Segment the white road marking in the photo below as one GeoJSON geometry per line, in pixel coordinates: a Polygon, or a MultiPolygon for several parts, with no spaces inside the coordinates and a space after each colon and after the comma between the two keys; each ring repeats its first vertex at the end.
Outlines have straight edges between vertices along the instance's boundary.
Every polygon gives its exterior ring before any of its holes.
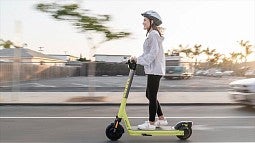
{"type": "Polygon", "coordinates": [[[88,87],[88,85],[84,84],[74,83],[70,83],[73,85],[83,87],[88,87]]]}
{"type": "Polygon", "coordinates": [[[18,86],[21,87],[25,85],[31,85],[33,87],[57,87],[52,85],[47,85],[36,83],[22,83],[20,84],[16,84],[8,86],[10,87],[14,87],[18,86]]]}
{"type": "Polygon", "coordinates": [[[35,84],[35,87],[55,87],[57,86],[47,85],[36,83],[32,83],[30,84],[35,84]]]}
{"type": "Polygon", "coordinates": [[[89,87],[93,88],[100,87],[105,87],[100,85],[92,86],[87,85],[89,84],[84,84],[74,83],[70,83],[73,85],[80,87],[89,87]]]}
{"type": "MultiPolygon", "coordinates": [[[[43,117],[44,116],[40,117],[41,116],[35,117],[28,117],[30,116],[24,117],[26,116],[22,117],[8,116],[10,117],[0,117],[0,119],[112,119],[116,117],[102,117],[98,116],[86,117],[72,117],[56,116],[57,117],[52,116],[46,117],[47,116],[43,117]]],[[[214,116],[210,117],[167,117],[165,118],[172,119],[255,119],[255,116],[214,116]]],[[[127,117],[130,119],[142,119],[147,118],[149,117],[127,117]]]]}
{"type": "Polygon", "coordinates": [[[251,125],[245,125],[241,126],[231,125],[215,126],[211,125],[193,125],[192,128],[194,130],[208,130],[223,129],[255,129],[255,126],[251,125]]]}

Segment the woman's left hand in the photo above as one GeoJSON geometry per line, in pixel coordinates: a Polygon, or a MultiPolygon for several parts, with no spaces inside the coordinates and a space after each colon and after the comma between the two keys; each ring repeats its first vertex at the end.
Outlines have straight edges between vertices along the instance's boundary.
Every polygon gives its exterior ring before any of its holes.
{"type": "Polygon", "coordinates": [[[129,60],[132,62],[137,62],[137,58],[135,56],[131,56],[129,60]]]}

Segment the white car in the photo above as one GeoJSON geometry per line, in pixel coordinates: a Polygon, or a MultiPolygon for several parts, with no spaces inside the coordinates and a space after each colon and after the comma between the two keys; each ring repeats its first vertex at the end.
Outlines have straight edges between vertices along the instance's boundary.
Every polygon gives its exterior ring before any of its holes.
{"type": "Polygon", "coordinates": [[[249,70],[245,72],[245,77],[251,78],[255,77],[255,70],[249,70]]]}
{"type": "Polygon", "coordinates": [[[247,79],[237,80],[230,83],[230,89],[229,94],[230,94],[232,99],[239,103],[246,105],[249,105],[254,106],[255,104],[255,78],[249,78],[247,79]]]}
{"type": "Polygon", "coordinates": [[[225,71],[221,74],[224,76],[233,76],[234,72],[235,71],[225,71]]]}

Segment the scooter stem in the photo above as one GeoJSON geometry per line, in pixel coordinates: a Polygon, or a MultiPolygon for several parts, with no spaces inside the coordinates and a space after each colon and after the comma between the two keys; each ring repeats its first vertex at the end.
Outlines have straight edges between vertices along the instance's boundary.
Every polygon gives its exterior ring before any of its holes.
{"type": "Polygon", "coordinates": [[[127,80],[123,94],[123,96],[121,102],[120,109],[119,107],[118,117],[121,118],[125,115],[122,114],[125,113],[125,109],[127,101],[127,100],[131,86],[135,72],[136,67],[136,63],[134,62],[132,62],[128,61],[127,63],[130,70],[129,72],[129,76],[127,80]]]}

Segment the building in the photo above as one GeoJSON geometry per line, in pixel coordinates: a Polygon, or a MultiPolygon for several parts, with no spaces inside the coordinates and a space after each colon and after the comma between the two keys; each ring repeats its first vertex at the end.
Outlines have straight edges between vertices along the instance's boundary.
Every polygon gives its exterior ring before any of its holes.
{"type": "Polygon", "coordinates": [[[60,66],[64,66],[66,61],[50,56],[46,55],[42,53],[38,52],[25,48],[6,48],[0,50],[0,62],[14,62],[27,63],[41,65],[51,65],[60,66]]]}
{"type": "Polygon", "coordinates": [[[118,63],[127,61],[131,56],[132,55],[111,55],[99,54],[95,54],[94,57],[95,57],[95,61],[98,62],[116,62],[118,63]]]}
{"type": "Polygon", "coordinates": [[[78,57],[70,55],[62,55],[52,54],[48,54],[48,56],[54,57],[58,59],[60,59],[67,62],[72,61],[77,61],[78,59],[78,57]]]}

